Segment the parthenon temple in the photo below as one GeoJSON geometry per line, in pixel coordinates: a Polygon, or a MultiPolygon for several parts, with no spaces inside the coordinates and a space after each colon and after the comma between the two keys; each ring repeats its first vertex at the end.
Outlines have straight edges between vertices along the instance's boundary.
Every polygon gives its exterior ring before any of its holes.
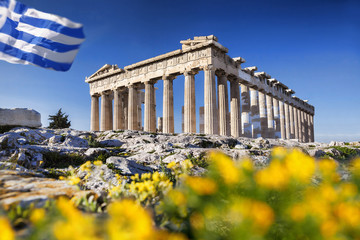
{"type": "Polygon", "coordinates": [[[183,131],[187,133],[196,133],[196,108],[195,101],[197,92],[203,91],[204,95],[203,117],[203,130],[205,134],[229,135],[235,137],[297,139],[301,142],[314,142],[314,107],[307,102],[293,95],[295,92],[282,83],[265,72],[257,72],[257,67],[241,67],[245,61],[242,57],[231,58],[228,54],[228,49],[220,44],[215,36],[211,35],[180,41],[182,49],[177,50],[121,68],[116,65],[105,65],[92,75],[86,78],[86,82],[90,84],[91,106],[91,131],[115,130],[120,129],[141,130],[152,132],[174,133],[174,96],[173,81],[180,75],[184,75],[183,131]],[[163,103],[162,116],[157,118],[156,111],[155,85],[159,80],[163,80],[163,92],[162,99],[163,103]],[[204,89],[195,89],[195,78],[199,71],[204,71],[204,89]],[[99,114],[99,98],[101,98],[101,113],[99,114]],[[142,103],[144,110],[142,114],[142,103]]]}

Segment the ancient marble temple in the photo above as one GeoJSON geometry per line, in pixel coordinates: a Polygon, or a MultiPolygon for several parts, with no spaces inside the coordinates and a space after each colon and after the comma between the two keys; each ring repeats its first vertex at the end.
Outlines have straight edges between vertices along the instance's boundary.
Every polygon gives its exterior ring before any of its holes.
{"type": "Polygon", "coordinates": [[[314,107],[303,100],[293,95],[295,92],[284,84],[264,72],[257,72],[257,67],[250,67],[242,68],[241,64],[246,61],[240,57],[232,58],[227,55],[228,49],[220,44],[215,36],[211,35],[180,41],[183,48],[121,68],[114,65],[105,65],[85,80],[90,85],[91,105],[91,131],[98,131],[122,129],[141,130],[152,132],[174,133],[174,94],[173,83],[178,75],[184,75],[185,81],[184,91],[183,122],[183,131],[187,133],[196,133],[196,119],[195,94],[199,91],[204,91],[203,123],[204,133],[209,134],[230,135],[234,137],[257,137],[291,139],[297,139],[302,142],[314,141],[314,107]],[[195,89],[195,79],[199,71],[204,71],[204,89],[195,89]],[[163,94],[162,99],[156,99],[154,84],[159,81],[163,81],[163,94]],[[156,125],[156,104],[158,100],[163,101],[162,116],[156,125]],[[142,104],[144,104],[144,119],[142,120],[142,104]],[[99,99],[101,99],[101,112],[99,115],[99,99]]]}

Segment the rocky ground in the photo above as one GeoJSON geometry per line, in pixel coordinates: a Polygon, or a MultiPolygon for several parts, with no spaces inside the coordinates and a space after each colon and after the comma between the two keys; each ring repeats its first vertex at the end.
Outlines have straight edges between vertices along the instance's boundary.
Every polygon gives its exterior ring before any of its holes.
{"type": "MultiPolygon", "coordinates": [[[[193,174],[201,175],[207,168],[206,152],[215,149],[222,151],[236,160],[248,156],[254,161],[255,165],[260,167],[268,164],[271,148],[275,146],[296,147],[316,158],[328,157],[335,159],[341,163],[345,163],[360,154],[360,142],[333,142],[329,144],[321,143],[300,143],[294,140],[288,140],[236,138],[214,135],[192,134],[172,134],[150,133],[139,131],[113,131],[97,132],[79,131],[71,129],[63,129],[55,130],[43,128],[34,129],[18,127],[7,132],[0,134],[0,205],[6,207],[14,203],[25,206],[31,203],[41,204],[50,198],[54,198],[65,195],[69,197],[85,194],[96,194],[100,195],[107,191],[110,185],[116,182],[117,174],[128,176],[156,171],[166,171],[166,165],[171,162],[180,162],[186,159],[190,159],[194,166],[193,174]],[[67,176],[72,171],[82,179],[87,178],[82,190],[69,185],[67,181],[58,180],[59,176],[67,176]],[[79,166],[87,161],[94,161],[99,160],[105,164],[97,166],[93,165],[93,174],[89,177],[79,166]]],[[[347,175],[345,171],[342,175],[345,179],[347,175]]]]}

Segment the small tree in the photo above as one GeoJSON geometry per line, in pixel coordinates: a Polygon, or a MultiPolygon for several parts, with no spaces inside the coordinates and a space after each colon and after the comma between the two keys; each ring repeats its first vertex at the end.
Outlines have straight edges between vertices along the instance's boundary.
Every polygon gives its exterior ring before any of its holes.
{"type": "Polygon", "coordinates": [[[56,115],[49,115],[49,116],[48,120],[50,121],[49,124],[49,128],[54,129],[67,128],[71,126],[71,122],[69,121],[68,120],[68,115],[65,115],[65,113],[63,113],[61,108],[60,108],[57,113],[56,115]]]}

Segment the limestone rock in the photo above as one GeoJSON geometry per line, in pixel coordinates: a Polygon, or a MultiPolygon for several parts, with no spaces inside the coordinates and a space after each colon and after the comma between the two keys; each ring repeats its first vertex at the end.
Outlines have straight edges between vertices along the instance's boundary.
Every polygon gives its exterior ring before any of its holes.
{"type": "Polygon", "coordinates": [[[147,172],[151,172],[154,170],[146,166],[141,165],[132,160],[127,159],[123,157],[116,157],[112,156],[114,157],[109,157],[106,161],[107,164],[113,164],[115,168],[121,171],[123,175],[133,175],[138,174],[140,175],[147,172]]]}
{"type": "Polygon", "coordinates": [[[41,127],[41,117],[40,113],[34,110],[25,108],[20,108],[8,109],[0,108],[0,125],[11,125],[16,126],[37,127],[41,127]]]}
{"type": "Polygon", "coordinates": [[[7,208],[11,205],[16,205],[21,206],[23,209],[33,203],[37,207],[42,207],[46,201],[62,196],[66,196],[70,198],[79,194],[84,192],[83,191],[79,191],[77,187],[69,185],[66,181],[61,181],[48,178],[41,178],[39,174],[27,173],[9,170],[0,170],[0,206],[7,208]]]}

